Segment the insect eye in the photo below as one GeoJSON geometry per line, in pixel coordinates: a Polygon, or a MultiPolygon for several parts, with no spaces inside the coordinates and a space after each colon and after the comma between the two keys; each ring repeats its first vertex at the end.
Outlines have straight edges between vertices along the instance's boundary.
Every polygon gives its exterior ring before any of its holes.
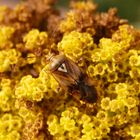
{"type": "Polygon", "coordinates": [[[59,71],[67,73],[67,69],[65,63],[63,63],[59,66],[58,71],[59,71]]]}

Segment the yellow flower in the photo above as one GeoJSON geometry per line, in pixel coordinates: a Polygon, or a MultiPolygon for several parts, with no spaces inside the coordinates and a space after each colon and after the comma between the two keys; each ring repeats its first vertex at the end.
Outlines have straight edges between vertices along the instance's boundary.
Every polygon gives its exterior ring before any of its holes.
{"type": "Polygon", "coordinates": [[[100,112],[99,110],[96,116],[98,119],[103,120],[107,119],[107,113],[106,112],[101,110],[100,112]]]}
{"type": "Polygon", "coordinates": [[[93,65],[89,65],[88,69],[87,70],[88,75],[91,77],[93,77],[95,75],[95,71],[93,70],[95,70],[93,65]]]}
{"type": "Polygon", "coordinates": [[[130,132],[131,136],[136,137],[134,136],[139,136],[140,134],[140,125],[136,124],[133,124],[130,128],[130,132]]]}
{"type": "Polygon", "coordinates": [[[99,126],[101,130],[102,133],[105,134],[109,133],[110,131],[109,125],[108,124],[103,122],[103,123],[99,125],[101,126],[99,126]]]}
{"type": "Polygon", "coordinates": [[[96,128],[94,132],[94,138],[99,139],[103,138],[102,137],[102,132],[100,128],[96,128]]]}
{"type": "Polygon", "coordinates": [[[48,125],[52,123],[57,123],[58,121],[58,117],[55,115],[51,114],[51,116],[50,114],[47,120],[47,123],[48,125]]]}
{"type": "Polygon", "coordinates": [[[10,140],[14,140],[12,139],[16,140],[20,140],[21,138],[20,133],[16,131],[12,131],[12,132],[8,134],[7,139],[10,140]]]}
{"type": "Polygon", "coordinates": [[[111,100],[111,101],[109,105],[110,105],[109,108],[110,106],[110,111],[117,113],[120,112],[124,112],[125,110],[125,105],[122,99],[115,99],[111,100]]]}
{"type": "Polygon", "coordinates": [[[101,101],[101,105],[102,109],[107,110],[109,109],[110,99],[111,98],[105,97],[107,98],[103,98],[101,101]]]}
{"type": "Polygon", "coordinates": [[[134,79],[138,78],[140,75],[140,69],[135,67],[132,67],[132,68],[129,72],[130,77],[134,79]]]}
{"type": "Polygon", "coordinates": [[[118,80],[118,76],[116,72],[110,72],[109,74],[108,72],[107,78],[108,82],[114,82],[118,80]]]}
{"type": "Polygon", "coordinates": [[[91,121],[90,123],[83,124],[83,126],[82,133],[85,134],[92,130],[94,125],[91,121]]]}
{"type": "Polygon", "coordinates": [[[125,105],[129,108],[132,108],[136,106],[136,99],[132,97],[129,97],[124,100],[125,105]]]}
{"type": "Polygon", "coordinates": [[[61,129],[60,125],[56,123],[51,123],[50,125],[49,123],[49,128],[48,129],[51,135],[55,135],[60,133],[61,129]]]}
{"type": "Polygon", "coordinates": [[[128,85],[125,83],[118,83],[116,86],[115,90],[118,95],[119,98],[126,98],[126,97],[129,93],[128,89],[128,85]]]}
{"type": "Polygon", "coordinates": [[[138,107],[136,105],[135,107],[129,108],[128,111],[128,115],[133,116],[135,116],[135,118],[138,118],[136,116],[138,116],[139,118],[139,114],[138,107]]]}
{"type": "Polygon", "coordinates": [[[99,48],[96,49],[92,51],[91,60],[94,62],[99,62],[101,59],[101,49],[97,49],[99,48]]]}
{"type": "Polygon", "coordinates": [[[106,64],[101,63],[97,63],[99,64],[95,65],[94,70],[94,74],[97,75],[101,75],[101,77],[104,73],[105,75],[105,71],[107,67],[106,68],[106,64]]]}
{"type": "Polygon", "coordinates": [[[63,126],[64,130],[67,131],[71,131],[75,129],[75,121],[74,120],[69,118],[61,117],[60,120],[60,125],[63,126]]]}
{"type": "Polygon", "coordinates": [[[140,56],[132,55],[131,57],[130,55],[129,62],[130,66],[133,66],[131,67],[136,66],[140,66],[140,56]]]}
{"type": "Polygon", "coordinates": [[[89,117],[87,114],[86,114],[82,114],[82,115],[79,121],[77,122],[81,124],[88,123],[91,121],[90,115],[89,117]]]}

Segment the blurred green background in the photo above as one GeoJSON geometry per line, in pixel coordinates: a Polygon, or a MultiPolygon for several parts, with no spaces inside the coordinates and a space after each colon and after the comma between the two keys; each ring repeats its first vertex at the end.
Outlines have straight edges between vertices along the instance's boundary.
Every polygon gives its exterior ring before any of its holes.
{"type": "MultiPolygon", "coordinates": [[[[116,7],[118,8],[118,12],[119,16],[123,18],[128,19],[129,23],[134,25],[136,27],[140,28],[140,0],[92,0],[95,1],[97,3],[100,11],[108,11],[106,10],[110,7],[116,7]]],[[[12,7],[17,3],[24,0],[0,0],[0,5],[5,5],[12,6],[12,7]]],[[[67,9],[70,0],[58,0],[58,2],[57,6],[60,7],[66,7],[67,9]]]]}
{"type": "MultiPolygon", "coordinates": [[[[119,16],[123,18],[128,19],[129,23],[134,25],[136,27],[140,28],[140,0],[92,0],[98,4],[98,7],[100,11],[107,11],[108,8],[112,7],[116,7],[118,8],[118,12],[119,16]]],[[[66,6],[67,8],[69,1],[69,0],[59,0],[59,5],[62,6],[66,6]]]]}

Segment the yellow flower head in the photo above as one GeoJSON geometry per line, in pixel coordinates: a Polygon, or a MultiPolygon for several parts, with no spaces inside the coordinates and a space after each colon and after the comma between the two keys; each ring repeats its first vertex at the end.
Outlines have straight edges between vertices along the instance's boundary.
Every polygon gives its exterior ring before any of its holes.
{"type": "Polygon", "coordinates": [[[48,40],[48,34],[45,32],[38,32],[40,31],[36,29],[32,29],[34,30],[29,31],[29,33],[25,35],[23,40],[25,43],[25,48],[28,50],[32,50],[40,47],[44,47],[44,44],[46,48],[46,44],[48,40]]]}
{"type": "Polygon", "coordinates": [[[65,54],[69,57],[75,61],[78,59],[79,59],[83,56],[87,54],[84,54],[93,47],[94,47],[94,44],[93,39],[91,35],[87,33],[82,33],[75,31],[73,31],[68,34],[64,35],[63,39],[62,40],[58,45],[58,50],[64,52],[64,54],[65,54]]]}

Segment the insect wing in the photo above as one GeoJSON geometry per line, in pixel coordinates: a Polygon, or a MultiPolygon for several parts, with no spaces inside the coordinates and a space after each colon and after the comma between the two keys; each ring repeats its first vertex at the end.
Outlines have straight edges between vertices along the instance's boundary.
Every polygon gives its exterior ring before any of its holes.
{"type": "Polygon", "coordinates": [[[61,86],[66,87],[71,87],[72,85],[76,85],[78,80],[79,80],[79,78],[81,74],[81,72],[79,68],[74,62],[63,55],[59,55],[55,57],[54,57],[52,62],[51,65],[50,69],[53,76],[59,83],[61,86]]]}
{"type": "Polygon", "coordinates": [[[63,72],[56,71],[52,73],[53,77],[57,80],[55,81],[59,81],[57,82],[63,87],[61,88],[65,88],[65,89],[69,87],[75,83],[74,79],[72,78],[68,75],[63,73],[63,72]]]}
{"type": "Polygon", "coordinates": [[[77,65],[77,64],[74,63],[71,59],[67,58],[66,58],[65,62],[67,69],[68,73],[75,81],[79,81],[79,79],[82,73],[80,69],[77,65]]]}

